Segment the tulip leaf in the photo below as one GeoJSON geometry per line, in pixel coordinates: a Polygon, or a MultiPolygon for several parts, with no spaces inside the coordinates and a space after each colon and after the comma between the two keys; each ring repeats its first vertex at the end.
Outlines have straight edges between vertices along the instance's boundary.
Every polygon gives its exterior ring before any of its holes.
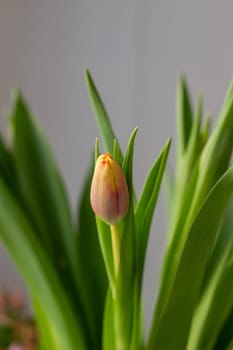
{"type": "Polygon", "coordinates": [[[113,350],[117,350],[116,347],[115,329],[114,316],[114,303],[111,289],[109,289],[107,293],[105,308],[104,314],[103,331],[103,347],[102,345],[103,350],[109,350],[109,349],[113,350]]]}
{"type": "Polygon", "coordinates": [[[206,281],[203,285],[200,299],[194,315],[187,349],[193,350],[204,349],[208,350],[213,348],[220,331],[233,308],[233,283],[232,279],[233,271],[233,207],[233,201],[232,199],[227,209],[224,221],[219,233],[209,265],[206,281]]]}
{"type": "Polygon", "coordinates": [[[225,108],[231,99],[233,94],[233,78],[230,83],[225,97],[224,100],[221,110],[220,114],[222,114],[223,113],[225,108]]]}
{"type": "Polygon", "coordinates": [[[25,210],[37,232],[37,235],[51,262],[56,269],[63,284],[68,297],[73,301],[73,305],[78,314],[82,314],[82,319],[87,328],[90,327],[92,316],[90,311],[88,315],[89,305],[79,275],[79,271],[77,267],[77,255],[70,209],[64,186],[51,152],[47,142],[39,126],[32,116],[21,95],[18,93],[15,100],[15,103],[10,122],[11,131],[12,153],[16,167],[16,173],[19,181],[22,199],[24,204],[25,210]]]}
{"type": "Polygon", "coordinates": [[[139,280],[142,281],[143,270],[149,233],[155,207],[157,200],[160,187],[170,147],[171,142],[170,138],[167,143],[154,163],[148,175],[143,188],[142,193],[139,199],[135,212],[136,237],[137,259],[137,265],[139,280]]]}
{"type": "Polygon", "coordinates": [[[19,192],[17,180],[15,172],[15,167],[11,151],[8,149],[4,142],[4,141],[0,135],[0,174],[2,178],[12,193],[19,199],[19,192]]]}
{"type": "Polygon", "coordinates": [[[164,173],[162,185],[163,191],[164,200],[165,204],[165,210],[166,216],[168,219],[166,223],[166,230],[168,230],[169,220],[171,215],[173,204],[174,197],[175,181],[173,171],[170,166],[165,171],[164,173]]]}
{"type": "Polygon", "coordinates": [[[46,310],[43,309],[43,307],[40,302],[39,299],[34,296],[33,302],[33,306],[34,312],[36,316],[37,325],[39,332],[40,336],[39,337],[39,349],[48,350],[52,349],[56,349],[56,342],[53,336],[52,325],[50,321],[49,320],[49,316],[46,311],[46,310]]]}
{"type": "Polygon", "coordinates": [[[232,310],[229,317],[227,319],[222,328],[215,345],[214,348],[214,350],[224,349],[229,350],[231,350],[233,345],[233,310],[232,310]]]}
{"type": "Polygon", "coordinates": [[[115,289],[114,284],[115,277],[114,274],[113,255],[112,250],[112,246],[110,229],[108,224],[104,223],[101,219],[96,216],[96,223],[98,232],[99,242],[104,262],[109,282],[113,293],[115,289]]]}
{"type": "Polygon", "coordinates": [[[133,323],[131,333],[131,339],[130,346],[129,350],[135,350],[135,349],[139,350],[143,350],[144,348],[144,337],[143,330],[142,299],[142,295],[138,277],[136,275],[135,281],[134,292],[133,299],[134,297],[133,316],[133,323]]]}
{"type": "MultiPolygon", "coordinates": [[[[176,273],[177,266],[186,240],[188,235],[190,225],[196,216],[199,209],[202,205],[208,193],[228,167],[232,151],[233,141],[233,94],[229,96],[226,105],[223,109],[216,127],[207,142],[199,157],[196,158],[196,162],[192,165],[190,161],[188,166],[192,166],[192,172],[188,177],[183,174],[183,177],[178,177],[174,195],[174,198],[169,230],[167,246],[163,267],[161,283],[157,308],[160,308],[167,296],[170,286],[176,273]]],[[[186,168],[184,165],[184,172],[186,168]]]]}
{"type": "MultiPolygon", "coordinates": [[[[49,318],[46,317],[45,323],[49,322],[50,339],[53,339],[53,350],[61,349],[66,350],[75,349],[77,346],[81,350],[87,349],[81,322],[78,315],[74,317],[70,303],[58,278],[56,271],[48,259],[46,253],[32,228],[15,200],[10,193],[1,178],[0,181],[0,235],[3,242],[8,251],[14,260],[28,286],[29,292],[36,301],[39,300],[40,306],[49,318]]],[[[39,323],[43,324],[43,319],[40,319],[39,323]]],[[[41,317],[39,312],[38,317],[41,317]]]]}
{"type": "Polygon", "coordinates": [[[96,138],[95,147],[95,163],[100,154],[99,145],[99,140],[100,139],[96,138]]]}
{"type": "Polygon", "coordinates": [[[185,223],[188,216],[190,207],[192,203],[192,199],[194,195],[196,183],[198,178],[199,168],[198,169],[199,164],[200,138],[200,126],[202,106],[202,100],[199,96],[195,113],[195,116],[186,151],[180,161],[176,170],[176,179],[174,180],[173,197],[171,208],[168,230],[168,238],[166,256],[163,268],[161,296],[165,295],[164,290],[165,286],[164,285],[169,281],[168,274],[171,274],[173,270],[176,267],[173,260],[174,252],[176,252],[179,242],[184,240],[184,233],[182,234],[185,223]]]}
{"type": "Polygon", "coordinates": [[[203,97],[199,96],[197,103],[195,114],[189,139],[186,148],[185,152],[177,165],[176,174],[176,184],[173,198],[172,209],[170,224],[168,231],[169,231],[169,241],[172,241],[173,234],[174,236],[179,228],[180,231],[179,224],[184,221],[191,205],[191,201],[189,199],[187,204],[185,199],[190,196],[190,192],[191,190],[192,196],[195,189],[195,185],[192,181],[192,187],[189,186],[191,177],[195,183],[197,177],[193,175],[198,165],[199,158],[201,149],[200,148],[201,130],[202,102],[202,98],[203,97]],[[189,192],[188,188],[190,188],[189,192]]]}
{"type": "MultiPolygon", "coordinates": [[[[90,70],[86,70],[86,83],[89,97],[96,117],[96,121],[100,132],[102,142],[103,142],[104,149],[112,154],[113,154],[113,142],[116,137],[112,128],[106,109],[102,100],[89,71],[90,70]]],[[[122,156],[121,151],[120,154],[122,156]]]]}
{"type": "Polygon", "coordinates": [[[231,157],[233,145],[233,89],[231,89],[231,93],[228,97],[225,108],[224,107],[220,115],[218,123],[214,130],[205,147],[201,155],[200,160],[200,170],[198,179],[195,191],[195,194],[189,216],[191,220],[202,203],[208,193],[212,187],[218,180],[226,170],[228,168],[231,157]]]}
{"type": "Polygon", "coordinates": [[[210,253],[213,247],[224,210],[233,192],[233,167],[231,167],[221,178],[213,188],[198,213],[190,227],[188,235],[181,253],[174,279],[171,283],[169,293],[166,294],[162,308],[155,314],[148,344],[147,349],[151,350],[156,348],[161,349],[185,349],[192,320],[193,313],[197,303],[204,274],[210,253]],[[193,252],[198,252],[198,254],[193,254],[193,252]],[[173,332],[168,331],[173,328],[173,332]]]}
{"type": "Polygon", "coordinates": [[[208,113],[203,124],[200,137],[201,139],[201,147],[199,148],[203,149],[207,142],[210,135],[211,128],[211,124],[212,120],[210,113],[209,115],[208,113]]]}
{"type": "Polygon", "coordinates": [[[178,142],[177,149],[178,149],[177,158],[178,164],[184,153],[186,149],[190,136],[192,128],[193,119],[191,98],[190,98],[188,89],[187,84],[183,75],[182,74],[178,82],[177,97],[177,133],[178,137],[177,138],[178,142]]]}
{"type": "Polygon", "coordinates": [[[114,138],[113,151],[113,156],[116,161],[121,165],[123,160],[122,157],[119,144],[117,140],[115,139],[114,138]]]}
{"type": "Polygon", "coordinates": [[[61,260],[67,258],[63,256],[64,249],[68,254],[68,258],[74,262],[76,258],[75,253],[74,245],[72,241],[72,228],[70,210],[63,185],[48,145],[41,130],[31,115],[21,95],[17,94],[11,120],[11,124],[13,155],[16,164],[22,195],[28,211],[35,224],[45,248],[57,264],[65,262],[61,260]]]}
{"type": "Polygon", "coordinates": [[[184,162],[183,160],[184,165],[182,171],[181,169],[181,174],[178,174],[179,181],[180,180],[179,176],[182,176],[182,173],[184,173],[186,167],[186,176],[185,183],[187,182],[187,178],[191,175],[192,168],[198,158],[200,154],[201,148],[200,150],[201,138],[201,126],[202,112],[202,108],[203,100],[202,95],[199,95],[197,101],[197,102],[194,119],[193,121],[193,125],[192,129],[190,133],[190,137],[188,142],[186,151],[184,157],[184,162]]]}

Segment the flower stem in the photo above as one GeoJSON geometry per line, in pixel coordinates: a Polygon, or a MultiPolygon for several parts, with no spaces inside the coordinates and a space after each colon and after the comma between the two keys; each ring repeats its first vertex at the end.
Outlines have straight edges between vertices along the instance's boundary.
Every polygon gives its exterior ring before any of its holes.
{"type": "Polygon", "coordinates": [[[120,253],[120,247],[121,241],[119,227],[117,224],[110,226],[111,230],[112,245],[113,257],[114,264],[115,276],[117,275],[118,267],[119,267],[120,253]]]}

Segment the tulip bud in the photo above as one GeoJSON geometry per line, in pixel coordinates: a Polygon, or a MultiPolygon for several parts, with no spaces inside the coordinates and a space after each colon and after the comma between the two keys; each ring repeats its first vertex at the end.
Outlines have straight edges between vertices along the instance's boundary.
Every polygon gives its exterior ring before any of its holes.
{"type": "Polygon", "coordinates": [[[92,208],[96,215],[100,217],[104,221],[111,225],[116,223],[127,214],[129,202],[129,196],[127,184],[125,176],[123,171],[121,167],[116,160],[115,161],[109,153],[104,154],[99,156],[96,162],[95,169],[92,181],[91,188],[91,193],[90,197],[91,203],[92,208]]]}

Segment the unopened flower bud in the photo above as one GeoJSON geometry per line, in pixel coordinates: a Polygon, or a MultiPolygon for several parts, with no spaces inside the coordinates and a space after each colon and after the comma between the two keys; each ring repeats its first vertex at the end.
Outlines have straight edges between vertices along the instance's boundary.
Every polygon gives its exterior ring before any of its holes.
{"type": "Polygon", "coordinates": [[[121,167],[116,160],[115,161],[109,153],[104,154],[99,156],[96,162],[95,169],[92,181],[91,188],[91,193],[90,197],[91,201],[91,205],[96,215],[109,224],[115,224],[127,214],[129,203],[129,196],[127,184],[125,176],[123,171],[121,167]]]}

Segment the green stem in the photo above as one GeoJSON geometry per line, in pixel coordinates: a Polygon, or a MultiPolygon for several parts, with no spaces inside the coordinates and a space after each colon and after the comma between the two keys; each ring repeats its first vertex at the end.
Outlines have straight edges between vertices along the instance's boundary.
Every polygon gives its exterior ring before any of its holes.
{"type": "Polygon", "coordinates": [[[114,263],[115,277],[117,274],[119,265],[120,255],[120,249],[121,239],[120,235],[119,226],[116,224],[110,226],[111,232],[112,243],[113,259],[114,263]]]}

